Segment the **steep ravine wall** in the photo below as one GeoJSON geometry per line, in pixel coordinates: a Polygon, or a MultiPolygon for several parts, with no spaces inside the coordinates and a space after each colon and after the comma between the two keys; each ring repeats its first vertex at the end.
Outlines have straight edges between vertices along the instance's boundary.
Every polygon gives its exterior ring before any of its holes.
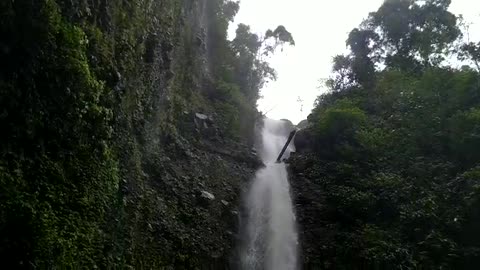
{"type": "Polygon", "coordinates": [[[127,226],[121,228],[130,242],[126,250],[136,261],[132,265],[168,265],[176,269],[202,267],[225,269],[235,240],[238,198],[241,186],[247,182],[253,174],[259,162],[251,152],[251,146],[233,141],[226,134],[222,134],[223,127],[217,121],[216,113],[205,100],[200,106],[195,99],[202,95],[210,78],[209,70],[206,13],[210,12],[205,1],[185,1],[178,19],[177,43],[166,46],[161,42],[156,46],[152,65],[140,75],[151,74],[149,79],[139,82],[140,87],[150,82],[148,92],[142,94],[143,102],[132,115],[126,115],[130,120],[124,122],[127,127],[117,129],[130,134],[118,136],[130,141],[120,143],[122,157],[124,181],[122,193],[124,204],[124,219],[127,226]],[[141,113],[147,107],[152,114],[141,113]],[[141,117],[135,118],[135,113],[140,113],[141,117]]]}
{"type": "MultiPolygon", "coordinates": [[[[154,48],[155,54],[151,68],[142,74],[150,72],[151,78],[139,84],[151,83],[149,93],[144,93],[145,104],[149,104],[153,115],[145,115],[139,119],[141,127],[130,129],[131,134],[119,137],[136,138],[134,142],[123,144],[125,148],[120,151],[124,156],[124,165],[125,184],[123,194],[126,228],[127,239],[131,241],[127,250],[136,261],[132,265],[169,265],[176,269],[202,267],[225,269],[234,240],[235,224],[238,214],[237,207],[240,188],[253,174],[258,163],[249,146],[233,141],[221,133],[215,118],[215,111],[196,111],[193,102],[184,97],[201,95],[210,77],[208,55],[209,50],[207,38],[208,28],[207,16],[212,16],[206,0],[202,1],[184,1],[178,20],[177,44],[166,45],[161,42],[154,48]],[[175,129],[170,133],[165,132],[163,123],[173,124],[175,129]],[[172,117],[162,123],[164,115],[172,117]],[[156,81],[153,76],[160,76],[156,81]]],[[[140,105],[136,110],[143,110],[140,105]]]]}
{"type": "Polygon", "coordinates": [[[318,176],[314,164],[321,164],[316,158],[313,151],[314,141],[313,132],[306,121],[302,121],[302,126],[296,126],[301,129],[296,133],[294,140],[295,152],[291,153],[288,162],[288,169],[292,200],[296,215],[296,219],[298,226],[299,250],[299,261],[302,269],[328,269],[336,266],[324,263],[326,256],[330,256],[324,252],[325,248],[325,244],[329,243],[334,235],[332,232],[334,228],[329,227],[323,222],[323,218],[329,213],[324,202],[325,199],[322,193],[322,186],[316,180],[318,176]]]}
{"type": "MultiPolygon", "coordinates": [[[[88,121],[77,139],[66,142],[70,145],[80,145],[85,159],[75,147],[70,153],[78,163],[67,163],[62,146],[55,148],[47,143],[61,137],[68,138],[70,133],[46,133],[29,140],[42,142],[42,146],[30,153],[14,147],[23,143],[17,135],[2,135],[2,153],[0,167],[2,194],[19,194],[1,197],[0,231],[2,264],[18,268],[29,268],[192,269],[227,269],[235,238],[239,195],[244,184],[252,177],[260,162],[252,149],[252,137],[232,138],[206,93],[212,93],[212,64],[214,40],[209,40],[210,26],[218,24],[218,7],[223,1],[198,0],[136,1],[61,1],[46,0],[31,4],[26,1],[9,1],[1,6],[6,15],[0,29],[7,42],[2,43],[2,55],[14,59],[15,51],[8,48],[18,41],[7,43],[23,31],[35,31],[36,27],[44,27],[45,34],[22,42],[20,49],[38,46],[46,53],[64,53],[59,48],[76,45],[74,37],[65,34],[64,40],[57,36],[74,31],[79,34],[78,48],[65,50],[79,50],[82,67],[104,88],[95,101],[105,112],[105,117],[98,121],[99,128],[88,121]],[[31,164],[42,164],[47,159],[46,168],[37,168],[31,164]],[[99,138],[100,124],[106,135],[99,138]],[[54,184],[52,179],[63,181],[61,185],[54,184]],[[88,143],[84,148],[84,141],[93,141],[99,144],[88,143]],[[51,173],[44,177],[45,170],[51,173]]],[[[28,93],[33,90],[20,84],[14,71],[7,77],[8,62],[2,63],[2,106],[6,101],[10,81],[13,91],[28,93]]],[[[5,109],[9,115],[23,106],[34,107],[43,100],[53,100],[67,88],[60,81],[56,95],[48,96],[36,88],[39,99],[23,104],[11,102],[5,109]]],[[[70,113],[58,108],[59,122],[39,119],[47,127],[65,121],[61,117],[70,113]]],[[[27,61],[41,65],[46,61],[34,54],[24,56],[27,61]]],[[[73,85],[77,78],[68,71],[59,75],[73,85]]],[[[65,67],[52,61],[52,66],[43,66],[49,73],[65,67]]],[[[242,134],[253,134],[253,125],[241,130],[242,134]]],[[[2,113],[1,124],[13,121],[2,113]]],[[[83,102],[84,95],[73,101],[67,98],[65,102],[83,102]]],[[[50,113],[53,109],[47,106],[41,112],[50,113]]],[[[30,115],[17,114],[19,119],[30,115]]],[[[11,133],[18,130],[11,124],[11,133]]],[[[19,65],[18,70],[29,67],[19,65]]]]}

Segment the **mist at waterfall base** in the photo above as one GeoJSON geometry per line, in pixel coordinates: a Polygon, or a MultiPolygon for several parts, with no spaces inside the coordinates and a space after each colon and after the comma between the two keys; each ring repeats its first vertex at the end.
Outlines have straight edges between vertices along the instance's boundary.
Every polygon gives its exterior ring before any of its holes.
{"type": "MultiPolygon", "coordinates": [[[[298,240],[295,219],[290,192],[287,170],[284,163],[276,163],[277,156],[286,142],[291,127],[284,121],[265,118],[262,132],[259,155],[266,166],[257,172],[244,198],[244,217],[240,225],[240,233],[241,241],[239,250],[240,268],[246,270],[297,270],[297,250],[298,240]]],[[[293,146],[289,146],[283,157],[288,157],[289,153],[293,150],[293,146]]]]}

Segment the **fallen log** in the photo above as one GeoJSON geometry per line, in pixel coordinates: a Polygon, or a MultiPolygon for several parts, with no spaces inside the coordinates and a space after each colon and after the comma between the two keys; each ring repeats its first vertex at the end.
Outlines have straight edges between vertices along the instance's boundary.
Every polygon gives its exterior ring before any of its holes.
{"type": "Polygon", "coordinates": [[[287,140],[287,141],[281,151],[276,161],[278,163],[282,162],[281,161],[281,159],[288,146],[293,138],[297,131],[296,129],[292,131],[291,131],[287,140]]]}

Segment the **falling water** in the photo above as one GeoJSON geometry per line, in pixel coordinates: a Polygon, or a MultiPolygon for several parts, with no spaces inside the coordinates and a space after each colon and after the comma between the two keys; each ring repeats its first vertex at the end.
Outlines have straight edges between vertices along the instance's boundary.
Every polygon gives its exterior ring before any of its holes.
{"type": "MultiPolygon", "coordinates": [[[[290,131],[284,121],[265,119],[262,134],[262,148],[259,154],[266,166],[258,171],[244,200],[246,220],[242,223],[241,235],[244,242],[240,251],[241,268],[245,270],[295,270],[297,266],[297,235],[294,214],[289,189],[289,185],[286,167],[284,163],[275,163],[276,159],[287,139],[287,135],[290,131]]],[[[293,146],[289,146],[284,156],[288,156],[293,146]]]]}

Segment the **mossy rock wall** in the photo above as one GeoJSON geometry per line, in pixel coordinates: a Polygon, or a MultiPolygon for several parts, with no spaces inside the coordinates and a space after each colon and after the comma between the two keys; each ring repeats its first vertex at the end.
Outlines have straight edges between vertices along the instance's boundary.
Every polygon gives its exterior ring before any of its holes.
{"type": "MultiPolygon", "coordinates": [[[[226,42],[226,21],[219,12],[224,1],[154,0],[130,1],[117,0],[80,1],[43,0],[37,1],[6,1],[0,3],[0,122],[3,130],[0,136],[0,253],[3,265],[15,268],[87,268],[192,269],[204,266],[226,269],[234,238],[238,200],[241,189],[259,164],[250,150],[254,125],[239,125],[237,137],[229,131],[232,123],[219,108],[238,109],[208,98],[216,91],[212,59],[217,58],[215,47],[226,42]],[[209,116],[209,123],[203,123],[198,119],[197,114],[209,116]],[[215,195],[213,200],[205,200],[203,191],[215,195]],[[212,26],[219,35],[212,35],[212,26]]],[[[254,119],[256,111],[252,109],[244,117],[254,119]]]]}

